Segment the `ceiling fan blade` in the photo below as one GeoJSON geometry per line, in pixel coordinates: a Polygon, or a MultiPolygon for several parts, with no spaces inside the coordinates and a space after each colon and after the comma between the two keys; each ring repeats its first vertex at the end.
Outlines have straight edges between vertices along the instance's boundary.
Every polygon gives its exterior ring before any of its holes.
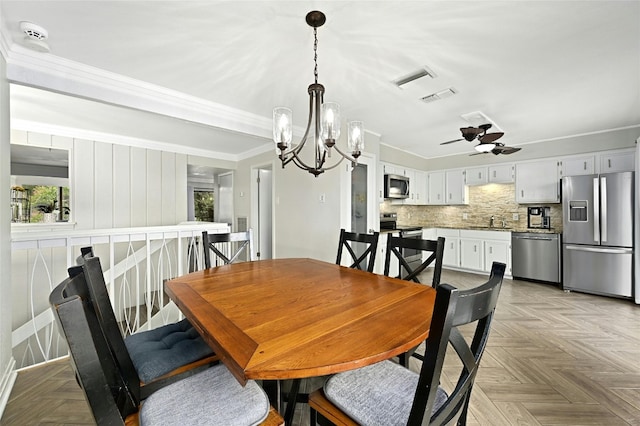
{"type": "Polygon", "coordinates": [[[483,143],[490,143],[495,141],[503,136],[505,134],[502,132],[493,132],[495,133],[490,133],[484,134],[478,137],[478,140],[483,143]]]}
{"type": "Polygon", "coordinates": [[[464,138],[458,138],[460,139],[451,140],[446,142],[440,143],[440,145],[444,145],[449,144],[460,141],[464,140],[464,138]]]}
{"type": "Polygon", "coordinates": [[[502,147],[501,152],[501,153],[506,155],[514,153],[519,151],[523,148],[515,147],[502,147]]]}
{"type": "Polygon", "coordinates": [[[486,154],[488,152],[475,152],[473,153],[468,155],[471,156],[486,154]]]}

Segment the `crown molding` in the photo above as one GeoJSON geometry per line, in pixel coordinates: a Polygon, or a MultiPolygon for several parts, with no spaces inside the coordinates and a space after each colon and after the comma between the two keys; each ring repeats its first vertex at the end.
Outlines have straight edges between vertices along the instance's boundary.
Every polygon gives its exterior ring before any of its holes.
{"type": "Polygon", "coordinates": [[[272,125],[271,119],[192,96],[180,92],[58,57],[52,54],[35,52],[16,44],[8,48],[4,33],[0,38],[0,50],[5,49],[7,62],[7,78],[11,82],[120,106],[142,110],[249,135],[271,139],[272,125]]]}
{"type": "Polygon", "coordinates": [[[233,154],[196,148],[180,145],[114,134],[103,132],[94,131],[42,123],[28,120],[14,120],[11,121],[11,129],[53,135],[75,139],[82,139],[135,147],[155,150],[217,159],[236,162],[242,159],[245,154],[233,154]]]}

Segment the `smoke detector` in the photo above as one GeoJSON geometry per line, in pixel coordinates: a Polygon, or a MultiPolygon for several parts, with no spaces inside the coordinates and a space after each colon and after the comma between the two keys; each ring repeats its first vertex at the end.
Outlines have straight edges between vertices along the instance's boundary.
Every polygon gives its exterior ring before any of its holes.
{"type": "Polygon", "coordinates": [[[25,35],[23,42],[25,46],[33,50],[41,52],[49,52],[50,50],[48,43],[45,41],[48,37],[48,31],[44,28],[38,25],[31,22],[25,21],[20,21],[20,28],[25,35]]]}

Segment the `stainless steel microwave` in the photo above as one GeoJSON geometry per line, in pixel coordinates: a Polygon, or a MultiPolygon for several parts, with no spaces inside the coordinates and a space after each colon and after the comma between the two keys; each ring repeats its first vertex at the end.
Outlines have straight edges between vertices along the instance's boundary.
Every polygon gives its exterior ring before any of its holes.
{"type": "Polygon", "coordinates": [[[409,178],[405,176],[390,174],[384,174],[384,198],[395,199],[404,199],[409,198],[409,178]]]}

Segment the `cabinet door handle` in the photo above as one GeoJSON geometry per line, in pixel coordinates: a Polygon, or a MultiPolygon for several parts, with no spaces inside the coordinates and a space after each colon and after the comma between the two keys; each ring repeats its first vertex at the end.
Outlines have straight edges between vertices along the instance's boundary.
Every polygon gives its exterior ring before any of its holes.
{"type": "Polygon", "coordinates": [[[474,245],[474,253],[477,252],[477,247],[478,246],[474,245]]]}
{"type": "Polygon", "coordinates": [[[496,173],[497,173],[495,169],[493,172],[493,177],[496,178],[496,173]]]}
{"type": "Polygon", "coordinates": [[[608,168],[611,168],[611,159],[608,159],[608,168]]]}
{"type": "Polygon", "coordinates": [[[489,249],[489,254],[493,254],[492,251],[492,246],[490,246],[489,249]]]}
{"type": "Polygon", "coordinates": [[[521,197],[524,197],[524,190],[521,190],[521,197]]]}
{"type": "Polygon", "coordinates": [[[583,170],[587,170],[587,163],[585,160],[583,163],[583,170]]]}

